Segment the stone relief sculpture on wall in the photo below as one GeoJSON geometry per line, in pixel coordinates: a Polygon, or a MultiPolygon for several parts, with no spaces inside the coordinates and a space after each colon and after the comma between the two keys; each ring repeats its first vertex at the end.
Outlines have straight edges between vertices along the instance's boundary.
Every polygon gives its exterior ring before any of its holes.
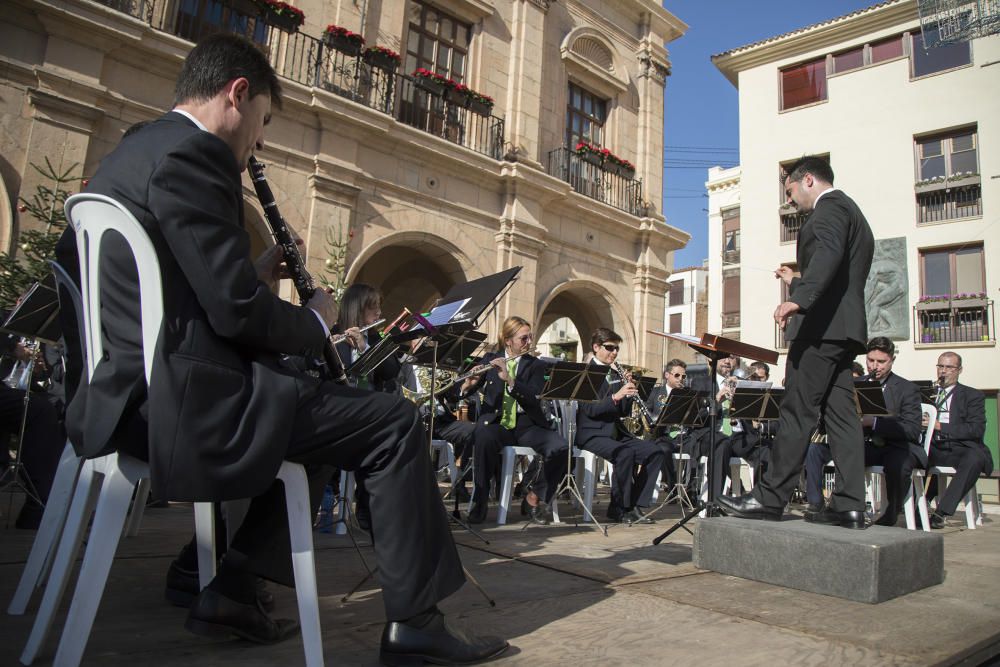
{"type": "Polygon", "coordinates": [[[873,260],[865,290],[865,300],[869,337],[884,336],[894,340],[905,340],[909,338],[908,287],[908,278],[906,258],[906,237],[893,238],[876,240],[873,260]]]}

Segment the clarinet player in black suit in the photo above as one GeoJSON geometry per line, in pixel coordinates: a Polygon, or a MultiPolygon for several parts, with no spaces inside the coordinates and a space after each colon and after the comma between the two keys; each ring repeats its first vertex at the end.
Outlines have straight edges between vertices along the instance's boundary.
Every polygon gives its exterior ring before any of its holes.
{"type": "MultiPolygon", "coordinates": [[[[320,289],[301,307],[279,299],[268,286],[278,274],[281,254],[273,247],[252,263],[248,235],[244,229],[241,174],[254,151],[263,148],[264,127],[281,98],[280,83],[264,55],[247,39],[231,34],[215,34],[201,41],[187,56],[177,82],[175,109],[125,139],[102,161],[88,191],[113,197],[133,213],[148,233],[156,251],[163,280],[164,320],[157,345],[151,386],[144,381],[134,260],[122,241],[112,235],[103,251],[105,352],[90,383],[81,385],[68,409],[67,425],[72,442],[88,457],[114,448],[149,460],[154,494],[165,499],[212,501],[251,497],[251,505],[212,582],[195,598],[186,626],[196,633],[230,633],[261,643],[279,642],[298,631],[295,621],[272,619],[254,600],[254,575],[291,585],[292,577],[283,491],[273,480],[284,458],[318,467],[333,465],[365,473],[371,502],[374,544],[387,619],[380,643],[384,664],[408,664],[426,658],[444,662],[474,662],[501,653],[508,644],[501,639],[476,637],[448,625],[436,604],[461,586],[465,578],[437,489],[416,410],[403,397],[363,391],[305,375],[282,364],[281,354],[319,354],[338,312],[332,297],[320,289]]],[[[58,256],[63,259],[75,257],[75,236],[67,230],[58,256]]]]}
{"type": "Polygon", "coordinates": [[[495,473],[502,447],[516,445],[530,447],[543,456],[543,462],[530,486],[538,500],[532,507],[527,498],[521,509],[533,523],[547,524],[551,522],[550,505],[558,484],[566,470],[568,445],[558,432],[538,397],[545,385],[547,364],[528,353],[532,346],[533,336],[530,323],[521,317],[511,316],[506,319],[501,328],[496,352],[484,356],[482,363],[493,366],[483,377],[481,411],[474,434],[474,484],[473,503],[469,518],[470,523],[481,523],[486,517],[489,481],[495,473]]]}
{"type": "Polygon", "coordinates": [[[633,437],[620,427],[620,420],[631,414],[633,400],[639,400],[636,385],[623,377],[613,368],[622,342],[621,336],[609,328],[601,327],[595,330],[591,338],[592,358],[589,365],[607,370],[606,378],[598,390],[598,401],[583,403],[578,406],[576,443],[580,448],[594,453],[615,465],[607,517],[613,522],[640,523],[653,523],[653,519],[644,514],[643,509],[651,504],[654,487],[666,456],[664,450],[654,442],[633,437]]]}
{"type": "Polygon", "coordinates": [[[864,288],[873,258],[874,240],[869,224],[854,200],[833,187],[834,174],[826,159],[805,156],[791,166],[782,180],[786,198],[800,210],[811,212],[801,227],[797,245],[797,261],[801,277],[784,265],[774,273],[790,287],[789,300],[778,305],[773,316],[777,324],[785,328],[790,345],[786,370],[785,393],[781,407],[778,432],[771,454],[771,465],[751,492],[738,497],[720,496],[717,502],[724,513],[738,518],[780,520],[801,471],[811,432],[823,416],[839,481],[827,506],[818,512],[805,515],[809,522],[864,529],[864,439],[855,408],[851,370],[854,357],[865,350],[867,331],[864,288]]]}

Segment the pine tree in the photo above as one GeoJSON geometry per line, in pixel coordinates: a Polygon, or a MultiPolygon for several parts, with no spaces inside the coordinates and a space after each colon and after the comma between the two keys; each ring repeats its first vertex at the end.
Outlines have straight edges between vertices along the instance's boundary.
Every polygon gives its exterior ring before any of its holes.
{"type": "Polygon", "coordinates": [[[346,237],[345,237],[343,225],[337,225],[336,236],[331,228],[327,228],[325,243],[327,248],[328,256],[324,264],[323,274],[319,281],[323,287],[332,289],[334,297],[339,302],[347,286],[346,277],[348,245],[355,234],[348,223],[346,237]]]}
{"type": "Polygon", "coordinates": [[[52,271],[48,261],[55,258],[55,246],[66,225],[64,202],[71,193],[62,187],[77,178],[70,175],[77,167],[76,163],[59,173],[46,156],[44,168],[32,162],[31,167],[47,181],[51,181],[53,186],[39,185],[30,200],[19,198],[18,212],[29,214],[44,225],[40,228],[21,231],[18,237],[18,244],[13,253],[0,253],[0,308],[10,309],[20,296],[34,283],[41,280],[52,271]]]}

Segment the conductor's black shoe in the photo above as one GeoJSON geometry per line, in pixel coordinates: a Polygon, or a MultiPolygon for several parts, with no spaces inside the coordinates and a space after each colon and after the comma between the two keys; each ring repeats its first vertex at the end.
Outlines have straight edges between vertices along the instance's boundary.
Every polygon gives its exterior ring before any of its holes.
{"type": "MultiPolygon", "coordinates": [[[[181,567],[176,559],[170,566],[166,577],[165,600],[178,607],[189,608],[200,591],[199,574],[197,570],[191,570],[181,567]]],[[[267,590],[266,585],[263,579],[257,579],[256,586],[256,595],[258,601],[265,612],[272,612],[275,606],[275,600],[273,594],[267,590]]]]}
{"type": "Polygon", "coordinates": [[[485,522],[488,511],[488,506],[486,502],[474,502],[468,514],[468,523],[473,524],[480,524],[485,522]]]}
{"type": "Polygon", "coordinates": [[[488,636],[479,637],[451,625],[439,611],[434,618],[421,627],[414,626],[401,622],[390,622],[385,625],[381,638],[380,663],[391,667],[421,665],[425,662],[442,665],[462,665],[473,664],[499,656],[509,647],[508,642],[498,637],[488,636]]]}
{"type": "Polygon", "coordinates": [[[646,515],[637,507],[636,507],[625,514],[624,519],[633,524],[649,524],[656,523],[654,519],[646,515]]]}
{"type": "Polygon", "coordinates": [[[853,529],[866,529],[868,526],[866,522],[866,517],[864,511],[839,511],[833,510],[828,507],[820,512],[805,515],[805,521],[823,525],[833,525],[853,529]]]}
{"type": "Polygon", "coordinates": [[[717,505],[725,515],[738,518],[759,520],[780,521],[783,513],[783,509],[766,507],[750,493],[735,497],[724,495],[717,496],[717,505]]]}
{"type": "Polygon", "coordinates": [[[244,604],[225,596],[210,588],[205,588],[196,598],[190,609],[185,625],[186,629],[195,634],[212,637],[232,634],[259,644],[271,644],[280,642],[298,633],[299,625],[297,621],[289,619],[273,619],[263,610],[258,602],[251,604],[244,604]]]}
{"type": "Polygon", "coordinates": [[[938,512],[934,511],[929,517],[930,527],[933,529],[942,529],[946,527],[946,517],[938,512]]]}

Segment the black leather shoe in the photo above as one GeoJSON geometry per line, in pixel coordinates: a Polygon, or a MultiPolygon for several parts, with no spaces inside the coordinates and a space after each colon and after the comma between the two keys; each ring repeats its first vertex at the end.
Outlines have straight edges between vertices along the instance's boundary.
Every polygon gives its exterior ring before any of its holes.
{"type": "Polygon", "coordinates": [[[849,511],[841,512],[826,508],[823,511],[816,513],[806,515],[804,519],[808,522],[824,525],[830,525],[839,526],[851,529],[865,529],[868,527],[864,511],[849,511]]]}
{"type": "MultiPolygon", "coordinates": [[[[178,607],[189,608],[200,591],[199,574],[197,570],[190,570],[180,567],[175,559],[171,564],[168,570],[164,596],[167,601],[178,607]]],[[[275,600],[273,595],[266,587],[266,582],[262,579],[257,579],[256,586],[257,599],[264,611],[269,613],[275,608],[275,600]]]]}
{"type": "Polygon", "coordinates": [[[540,525],[548,525],[552,523],[551,513],[546,503],[539,501],[537,505],[533,507],[528,505],[529,513],[528,511],[529,522],[540,525]]]}
{"type": "Polygon", "coordinates": [[[399,622],[390,622],[385,625],[381,638],[380,657],[381,663],[390,667],[420,665],[426,662],[443,665],[467,665],[499,656],[509,647],[508,642],[498,637],[487,636],[479,637],[451,625],[439,612],[432,620],[422,627],[415,627],[399,622]]]}
{"type": "Polygon", "coordinates": [[[808,503],[805,509],[805,513],[814,514],[822,511],[824,506],[823,503],[808,503]]]}
{"type": "Polygon", "coordinates": [[[946,517],[943,515],[935,511],[929,516],[930,525],[932,529],[942,529],[946,527],[946,517]]]}
{"type": "Polygon", "coordinates": [[[299,633],[299,625],[297,621],[289,619],[272,619],[261,607],[259,603],[245,604],[233,600],[210,588],[206,588],[197,597],[191,607],[184,628],[195,634],[212,637],[232,634],[256,643],[269,644],[280,642],[299,633]]]}
{"type": "Polygon", "coordinates": [[[783,509],[766,507],[750,493],[735,497],[724,495],[719,495],[716,501],[718,506],[725,515],[745,519],[780,521],[783,513],[783,509]]]}
{"type": "Polygon", "coordinates": [[[655,523],[655,520],[650,517],[645,515],[637,506],[625,514],[625,519],[631,524],[650,524],[655,523]]]}
{"type": "Polygon", "coordinates": [[[488,511],[488,505],[484,502],[474,502],[469,512],[467,519],[469,524],[480,524],[485,522],[488,511]]]}

